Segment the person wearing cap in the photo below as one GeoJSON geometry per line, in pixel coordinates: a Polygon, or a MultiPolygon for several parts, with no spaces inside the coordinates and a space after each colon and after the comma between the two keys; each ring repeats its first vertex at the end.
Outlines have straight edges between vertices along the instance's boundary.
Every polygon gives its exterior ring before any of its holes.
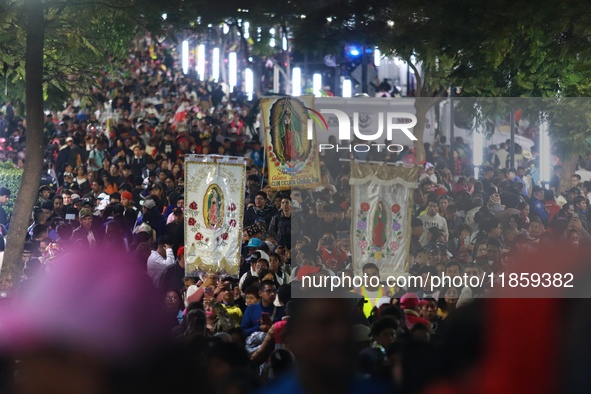
{"type": "Polygon", "coordinates": [[[545,189],[540,186],[534,186],[532,196],[529,203],[530,211],[530,216],[535,216],[539,217],[544,224],[547,225],[550,217],[550,213],[546,208],[544,204],[544,197],[545,189]]]}
{"type": "Polygon", "coordinates": [[[40,206],[45,202],[50,201],[50,197],[52,192],[51,186],[50,188],[48,185],[44,185],[39,188],[39,196],[38,200],[37,205],[40,206]]]}
{"type": "Polygon", "coordinates": [[[404,294],[400,300],[400,306],[403,310],[405,318],[405,323],[408,330],[410,330],[417,324],[422,324],[431,329],[431,325],[429,321],[420,317],[420,309],[423,304],[419,298],[416,293],[409,292],[409,293],[404,294]]]}
{"type": "Polygon", "coordinates": [[[429,179],[435,184],[437,184],[437,177],[435,173],[435,166],[431,163],[427,162],[424,167],[424,171],[425,171],[419,178],[419,182],[423,181],[425,179],[429,179]]]}
{"type": "Polygon", "coordinates": [[[244,283],[248,277],[252,277],[259,278],[259,273],[263,270],[268,270],[270,265],[269,260],[270,260],[269,255],[265,252],[261,250],[257,250],[252,256],[248,263],[243,264],[248,266],[249,270],[245,273],[241,275],[238,286],[242,288],[244,283]]]}
{"type": "Polygon", "coordinates": [[[96,235],[92,229],[93,219],[93,214],[90,208],[82,208],[79,213],[79,218],[80,226],[72,232],[72,240],[77,246],[85,248],[89,250],[93,250],[97,249],[98,240],[96,235]]]}
{"type": "Polygon", "coordinates": [[[157,237],[160,237],[165,231],[166,224],[160,213],[156,209],[157,205],[154,199],[151,197],[144,200],[142,207],[142,212],[141,216],[137,219],[136,223],[136,227],[144,223],[149,225],[156,231],[157,237]]]}
{"type": "Polygon", "coordinates": [[[0,187],[0,225],[5,226],[3,227],[7,228],[9,223],[9,219],[7,214],[3,206],[9,201],[11,194],[10,190],[8,188],[4,187],[0,187]]]}

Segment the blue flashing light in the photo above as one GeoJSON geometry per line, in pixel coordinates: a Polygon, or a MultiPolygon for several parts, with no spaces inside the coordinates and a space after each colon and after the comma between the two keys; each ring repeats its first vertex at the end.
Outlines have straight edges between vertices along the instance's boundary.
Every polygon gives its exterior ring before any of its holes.
{"type": "Polygon", "coordinates": [[[350,47],[349,48],[349,55],[355,57],[359,56],[361,53],[361,52],[357,47],[353,46],[352,46],[350,47]]]}

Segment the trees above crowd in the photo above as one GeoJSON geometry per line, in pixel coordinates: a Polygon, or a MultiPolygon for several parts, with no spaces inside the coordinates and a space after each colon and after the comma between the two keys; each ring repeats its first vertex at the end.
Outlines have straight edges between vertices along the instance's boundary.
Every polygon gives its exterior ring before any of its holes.
{"type": "Polygon", "coordinates": [[[21,252],[24,244],[29,218],[36,199],[42,172],[44,155],[43,128],[43,112],[47,98],[57,103],[77,91],[88,95],[96,79],[111,67],[115,67],[128,56],[129,45],[141,28],[158,37],[172,34],[179,28],[195,29],[194,17],[198,9],[196,4],[179,0],[163,4],[155,0],[100,0],[10,0],[0,4],[0,72],[6,83],[5,92],[10,79],[11,89],[6,100],[25,100],[27,128],[26,139],[26,157],[22,180],[13,214],[0,279],[0,287],[9,288],[22,271],[21,252]],[[167,14],[166,20],[161,16],[167,14]]]}
{"type": "MultiPolygon", "coordinates": [[[[591,33],[586,10],[589,6],[581,1],[565,3],[558,0],[553,0],[541,6],[536,2],[512,2],[508,0],[496,0],[484,2],[446,0],[435,2],[423,0],[320,0],[295,32],[297,45],[322,48],[327,51],[338,49],[351,42],[377,45],[383,53],[396,55],[406,61],[414,72],[417,81],[415,97],[443,97],[451,86],[461,86],[463,96],[500,97],[554,97],[585,96],[591,93],[591,33]]],[[[419,140],[414,143],[418,161],[424,159],[421,124],[416,126],[415,134],[419,140]]],[[[573,142],[572,133],[563,139],[564,128],[555,129],[554,141],[573,142]]],[[[567,152],[580,152],[589,148],[589,144],[571,144],[563,149],[567,152]]],[[[416,100],[421,105],[426,102],[437,103],[436,99],[427,101],[416,100]]],[[[417,117],[426,110],[418,106],[417,117]]]]}

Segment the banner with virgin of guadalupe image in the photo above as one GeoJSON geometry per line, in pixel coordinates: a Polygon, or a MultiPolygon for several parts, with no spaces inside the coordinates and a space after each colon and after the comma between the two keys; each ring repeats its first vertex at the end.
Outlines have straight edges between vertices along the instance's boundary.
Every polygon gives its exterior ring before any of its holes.
{"type": "Polygon", "coordinates": [[[323,116],[313,109],[314,101],[314,96],[296,97],[269,97],[261,99],[260,104],[265,134],[265,147],[268,169],[268,182],[272,190],[285,190],[293,187],[306,188],[315,188],[321,185],[319,156],[316,135],[316,128],[324,123],[323,116]]]}
{"type": "Polygon", "coordinates": [[[243,157],[193,155],[186,158],[185,163],[185,209],[184,213],[185,239],[185,271],[187,276],[198,276],[202,272],[236,275],[239,270],[241,246],[246,166],[246,161],[243,157]]]}
{"type": "Polygon", "coordinates": [[[351,244],[353,268],[356,275],[362,275],[362,266],[367,263],[374,263],[378,266],[382,279],[390,275],[400,275],[408,272],[409,254],[411,235],[411,217],[412,213],[411,204],[413,189],[417,187],[418,171],[416,167],[409,168],[403,165],[363,164],[353,161],[351,165],[351,175],[350,179],[352,212],[351,244]]]}

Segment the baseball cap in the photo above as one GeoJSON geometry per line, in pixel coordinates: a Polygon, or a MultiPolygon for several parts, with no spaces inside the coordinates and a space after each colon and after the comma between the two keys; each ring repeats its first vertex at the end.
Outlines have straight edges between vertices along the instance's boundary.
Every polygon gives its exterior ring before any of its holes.
{"type": "Polygon", "coordinates": [[[298,268],[297,273],[297,277],[298,281],[302,281],[303,277],[318,273],[321,269],[321,268],[322,267],[318,266],[303,265],[298,268]]]}
{"type": "Polygon", "coordinates": [[[79,218],[83,218],[88,216],[92,216],[92,212],[91,210],[87,208],[84,208],[80,210],[79,214],[79,218]]]}
{"type": "Polygon", "coordinates": [[[148,209],[153,209],[156,205],[155,201],[152,199],[148,199],[144,201],[143,207],[144,207],[148,209]]]}
{"type": "Polygon", "coordinates": [[[178,248],[177,252],[177,256],[185,255],[184,254],[184,246],[182,246],[178,248]]]}
{"type": "Polygon", "coordinates": [[[545,191],[544,187],[538,186],[537,185],[533,187],[532,192],[536,192],[545,191]]]}
{"type": "Polygon", "coordinates": [[[72,137],[67,137],[66,139],[66,143],[67,142],[73,141],[72,142],[74,141],[72,137]]]}
{"type": "MultiPolygon", "coordinates": [[[[247,245],[247,247],[252,248],[257,248],[261,246],[262,245],[262,241],[260,239],[256,238],[251,238],[253,239],[250,239],[247,245]]],[[[145,207],[145,204],[144,205],[145,207]]]]}
{"type": "Polygon", "coordinates": [[[416,293],[409,292],[409,293],[404,294],[400,300],[400,307],[403,309],[412,309],[420,305],[420,301],[416,293]]]}
{"type": "Polygon", "coordinates": [[[152,228],[147,224],[145,223],[143,223],[135,229],[134,234],[137,234],[141,232],[151,233],[152,232],[152,228]]]}
{"type": "Polygon", "coordinates": [[[128,200],[133,200],[133,195],[132,193],[128,191],[123,191],[125,192],[121,193],[121,197],[128,200]]]}

